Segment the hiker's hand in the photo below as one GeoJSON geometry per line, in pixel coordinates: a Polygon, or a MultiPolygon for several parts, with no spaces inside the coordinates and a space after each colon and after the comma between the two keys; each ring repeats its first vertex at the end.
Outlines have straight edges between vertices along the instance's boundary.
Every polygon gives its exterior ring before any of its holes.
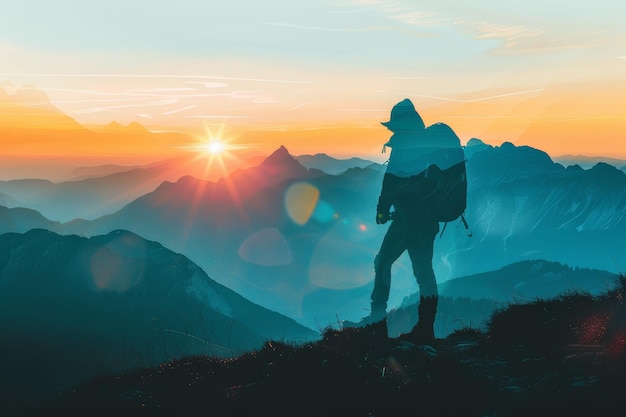
{"type": "Polygon", "coordinates": [[[388,221],[390,220],[390,214],[387,212],[377,212],[376,219],[376,223],[379,224],[384,224],[388,221]]]}

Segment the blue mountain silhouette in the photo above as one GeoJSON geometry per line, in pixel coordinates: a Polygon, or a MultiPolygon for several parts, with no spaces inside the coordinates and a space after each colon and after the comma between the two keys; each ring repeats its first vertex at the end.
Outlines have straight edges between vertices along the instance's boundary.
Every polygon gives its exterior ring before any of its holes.
{"type": "Polygon", "coordinates": [[[155,365],[184,356],[202,354],[226,358],[259,348],[268,339],[291,341],[297,343],[318,338],[318,333],[302,326],[288,318],[254,304],[209,278],[200,268],[184,256],[171,251],[156,242],[148,241],[131,232],[120,230],[87,239],[75,235],[63,236],[41,229],[34,229],[24,234],[10,233],[0,235],[0,335],[3,342],[0,346],[0,398],[20,399],[26,402],[40,394],[49,393],[103,372],[123,372],[139,366],[155,365]]]}

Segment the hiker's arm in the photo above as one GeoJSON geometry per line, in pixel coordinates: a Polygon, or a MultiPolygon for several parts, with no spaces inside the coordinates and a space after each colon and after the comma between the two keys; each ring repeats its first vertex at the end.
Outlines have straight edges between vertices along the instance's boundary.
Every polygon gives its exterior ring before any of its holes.
{"type": "Polygon", "coordinates": [[[385,215],[389,214],[391,206],[394,202],[395,196],[401,181],[401,178],[393,174],[385,173],[383,180],[382,187],[378,202],[377,209],[377,213],[381,213],[385,215]]]}

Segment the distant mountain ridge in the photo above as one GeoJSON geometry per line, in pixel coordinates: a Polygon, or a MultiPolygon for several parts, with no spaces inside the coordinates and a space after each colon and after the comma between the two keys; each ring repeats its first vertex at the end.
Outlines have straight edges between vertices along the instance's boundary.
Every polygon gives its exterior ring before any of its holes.
{"type": "Polygon", "coordinates": [[[52,231],[59,231],[61,223],[52,221],[44,217],[42,214],[35,210],[18,207],[16,208],[10,208],[0,205],[0,234],[7,233],[24,233],[32,229],[44,229],[52,231]]]}
{"type": "Polygon", "coordinates": [[[616,168],[621,169],[626,166],[626,159],[613,158],[609,157],[596,156],[574,155],[559,155],[561,156],[552,157],[554,161],[563,165],[566,167],[572,165],[578,165],[584,169],[588,169],[601,162],[604,163],[615,166],[616,168]]]}
{"type": "Polygon", "coordinates": [[[354,168],[363,168],[380,165],[372,161],[354,157],[353,158],[341,159],[334,158],[326,154],[320,153],[313,155],[303,155],[295,156],[295,159],[302,165],[307,168],[315,168],[331,175],[337,175],[343,173],[349,169],[354,168]]]}
{"type": "MultiPolygon", "coordinates": [[[[564,167],[553,162],[544,152],[528,147],[518,147],[506,143],[499,147],[490,147],[474,154],[468,161],[468,206],[466,217],[480,238],[468,240],[462,237],[455,243],[467,246],[466,251],[470,252],[480,244],[489,249],[490,256],[482,256],[481,260],[484,266],[495,269],[518,260],[520,256],[558,261],[573,266],[582,266],[613,271],[626,267],[626,261],[618,248],[624,245],[626,223],[626,174],[614,167],[602,162],[587,170],[564,167]]],[[[463,275],[481,272],[471,268],[463,268],[468,263],[458,263],[463,275]]]]}
{"type": "MultiPolygon", "coordinates": [[[[320,231],[311,223],[301,226],[296,225],[287,215],[285,205],[285,193],[291,185],[299,183],[317,184],[328,181],[337,182],[319,170],[305,168],[290,155],[286,148],[281,147],[255,167],[237,170],[228,177],[215,182],[185,176],[176,182],[165,182],[154,191],[139,198],[115,213],[92,222],[76,222],[67,225],[64,232],[85,235],[101,234],[113,228],[129,229],[149,239],[164,242],[173,249],[187,254],[221,282],[255,302],[263,301],[281,311],[279,307],[284,291],[294,290],[290,304],[297,302],[308,281],[302,269],[309,262],[306,255],[296,248],[293,262],[278,269],[251,264],[240,257],[243,244],[250,238],[247,251],[257,251],[273,243],[280,247],[287,247],[292,243],[308,254],[313,249],[306,240],[318,238],[320,231]],[[272,240],[264,240],[264,231],[269,231],[272,240]],[[280,292],[273,288],[273,282],[282,287],[280,292]],[[257,276],[253,281],[247,276],[257,276]]],[[[349,205],[339,202],[324,215],[328,220],[322,223],[322,230],[332,226],[333,210],[347,209],[360,198],[361,190],[352,188],[358,179],[353,177],[348,181],[342,180],[340,196],[359,195],[351,199],[349,205]]],[[[293,306],[292,314],[302,308],[293,306]]],[[[340,176],[348,178],[350,171],[340,176]]],[[[366,170],[376,176],[376,171],[366,170]]]]}
{"type": "Polygon", "coordinates": [[[19,204],[14,198],[6,194],[2,193],[0,193],[0,205],[5,206],[14,205],[19,204]]]}
{"type": "MultiPolygon", "coordinates": [[[[223,166],[214,166],[207,170],[207,162],[194,156],[172,158],[144,166],[135,167],[105,166],[78,169],[73,173],[81,178],[57,183],[40,179],[31,179],[0,181],[0,200],[0,204],[11,208],[24,207],[37,210],[50,219],[64,223],[76,219],[91,220],[117,211],[135,199],[154,190],[165,181],[176,181],[189,172],[203,174],[215,180],[227,175],[237,168],[228,163],[223,166]]],[[[242,167],[254,165],[259,158],[255,153],[250,153],[237,160],[242,167]]]]}
{"type": "MultiPolygon", "coordinates": [[[[237,171],[218,182],[202,181],[187,176],[174,183],[167,182],[113,214],[91,222],[77,222],[67,226],[66,232],[85,235],[100,234],[117,227],[132,230],[187,255],[220,281],[249,298],[313,326],[343,319],[358,319],[359,309],[367,305],[373,277],[372,263],[387,227],[374,225],[372,214],[375,210],[383,172],[371,167],[351,169],[337,176],[305,169],[283,146],[264,165],[237,171]],[[286,195],[298,184],[304,184],[316,193],[313,213],[305,224],[297,225],[289,218],[286,195]],[[270,259],[263,266],[250,263],[249,250],[261,250],[268,247],[276,248],[276,263],[270,259]]],[[[604,163],[588,170],[566,169],[540,150],[506,143],[494,148],[475,139],[469,146],[467,168],[469,185],[466,217],[474,234],[470,239],[463,229],[450,224],[442,237],[436,240],[434,266],[439,282],[496,269],[524,260],[543,259],[569,265],[614,272],[626,263],[620,248],[626,246],[626,174],[604,163]]],[[[416,288],[409,261],[401,257],[397,264],[391,306],[416,288]]]]}
{"type": "Polygon", "coordinates": [[[599,295],[615,288],[618,282],[619,275],[605,271],[583,268],[573,268],[559,263],[539,260],[527,260],[508,265],[498,270],[449,280],[440,285],[440,293],[445,296],[452,297],[466,297],[476,299],[484,298],[506,303],[515,302],[531,302],[540,299],[550,299],[568,293],[581,292],[593,295],[599,295]]]}
{"type": "MultiPolygon", "coordinates": [[[[536,259],[517,262],[496,270],[451,279],[439,284],[439,294],[441,301],[436,326],[436,334],[447,335],[470,324],[477,328],[485,324],[496,309],[513,304],[531,303],[540,300],[548,300],[572,294],[587,294],[591,296],[597,296],[618,287],[620,275],[606,271],[586,268],[573,268],[559,263],[536,259]]],[[[396,316],[404,316],[407,310],[412,312],[417,320],[417,307],[419,300],[419,292],[404,298],[399,310],[391,314],[392,328],[399,333],[409,331],[405,324],[397,320],[396,316]]]]}
{"type": "MultiPolygon", "coordinates": [[[[131,230],[187,255],[217,279],[246,296],[291,316],[307,320],[309,325],[326,322],[336,315],[357,314],[355,309],[368,303],[368,286],[373,277],[371,263],[384,234],[385,227],[375,225],[372,219],[385,167],[375,165],[350,169],[338,175],[329,175],[319,170],[306,168],[282,146],[257,166],[236,170],[217,181],[205,181],[189,176],[163,183],[112,214],[90,221],[74,221],[63,226],[63,232],[85,235],[103,234],[118,228],[131,230]],[[307,223],[298,225],[290,217],[287,195],[291,191],[303,192],[300,210],[312,210],[307,223]],[[267,259],[262,266],[249,261],[268,248],[276,249],[276,259],[267,259]]],[[[566,168],[555,162],[543,151],[506,142],[499,146],[487,145],[474,137],[465,146],[469,187],[466,217],[475,236],[468,238],[463,229],[449,225],[443,237],[437,240],[434,264],[439,281],[498,269],[522,260],[545,259],[570,265],[615,272],[625,268],[626,262],[620,249],[626,244],[626,174],[607,164],[599,163],[589,170],[574,166],[566,168]]],[[[408,260],[401,258],[397,265],[396,293],[392,292],[392,302],[399,303],[406,294],[416,290],[408,260]]]]}
{"type": "MultiPolygon", "coordinates": [[[[620,282],[620,275],[606,271],[586,268],[573,268],[560,263],[536,259],[517,262],[496,270],[451,279],[439,284],[439,301],[437,317],[435,324],[435,332],[438,337],[445,337],[468,326],[478,329],[484,329],[492,315],[499,309],[512,305],[531,303],[541,300],[549,300],[574,294],[585,294],[591,296],[598,296],[616,288],[620,282]]],[[[400,307],[389,312],[388,325],[390,334],[395,336],[409,331],[418,318],[419,291],[404,298],[400,307]]]]}
{"type": "Polygon", "coordinates": [[[137,165],[131,166],[127,166],[112,164],[105,164],[107,165],[90,166],[78,167],[72,170],[68,175],[68,180],[73,181],[82,180],[90,178],[99,177],[105,176],[117,173],[129,171],[134,169],[143,168],[137,165]]]}

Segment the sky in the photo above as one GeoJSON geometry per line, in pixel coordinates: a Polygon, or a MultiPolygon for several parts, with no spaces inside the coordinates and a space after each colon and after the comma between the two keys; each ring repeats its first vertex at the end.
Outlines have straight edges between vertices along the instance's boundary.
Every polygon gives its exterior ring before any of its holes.
{"type": "MultiPolygon", "coordinates": [[[[572,1],[552,0],[529,0],[522,2],[443,0],[431,1],[409,0],[216,1],[210,0],[23,0],[3,3],[0,15],[0,86],[10,93],[27,85],[45,92],[54,106],[85,126],[138,122],[153,131],[182,131],[200,135],[216,131],[227,140],[268,151],[283,144],[294,154],[323,152],[337,157],[358,156],[381,160],[380,150],[390,134],[379,122],[387,120],[393,104],[410,97],[427,125],[440,122],[450,125],[464,143],[474,136],[496,146],[506,141],[536,147],[555,155],[578,154],[626,158],[626,3],[621,0],[572,1]]],[[[145,155],[163,155],[162,145],[145,145],[145,155]]],[[[121,156],[125,150],[113,143],[107,151],[121,156]]],[[[67,156],[81,153],[66,143],[67,156]]],[[[5,139],[4,152],[12,145],[5,139]]]]}

